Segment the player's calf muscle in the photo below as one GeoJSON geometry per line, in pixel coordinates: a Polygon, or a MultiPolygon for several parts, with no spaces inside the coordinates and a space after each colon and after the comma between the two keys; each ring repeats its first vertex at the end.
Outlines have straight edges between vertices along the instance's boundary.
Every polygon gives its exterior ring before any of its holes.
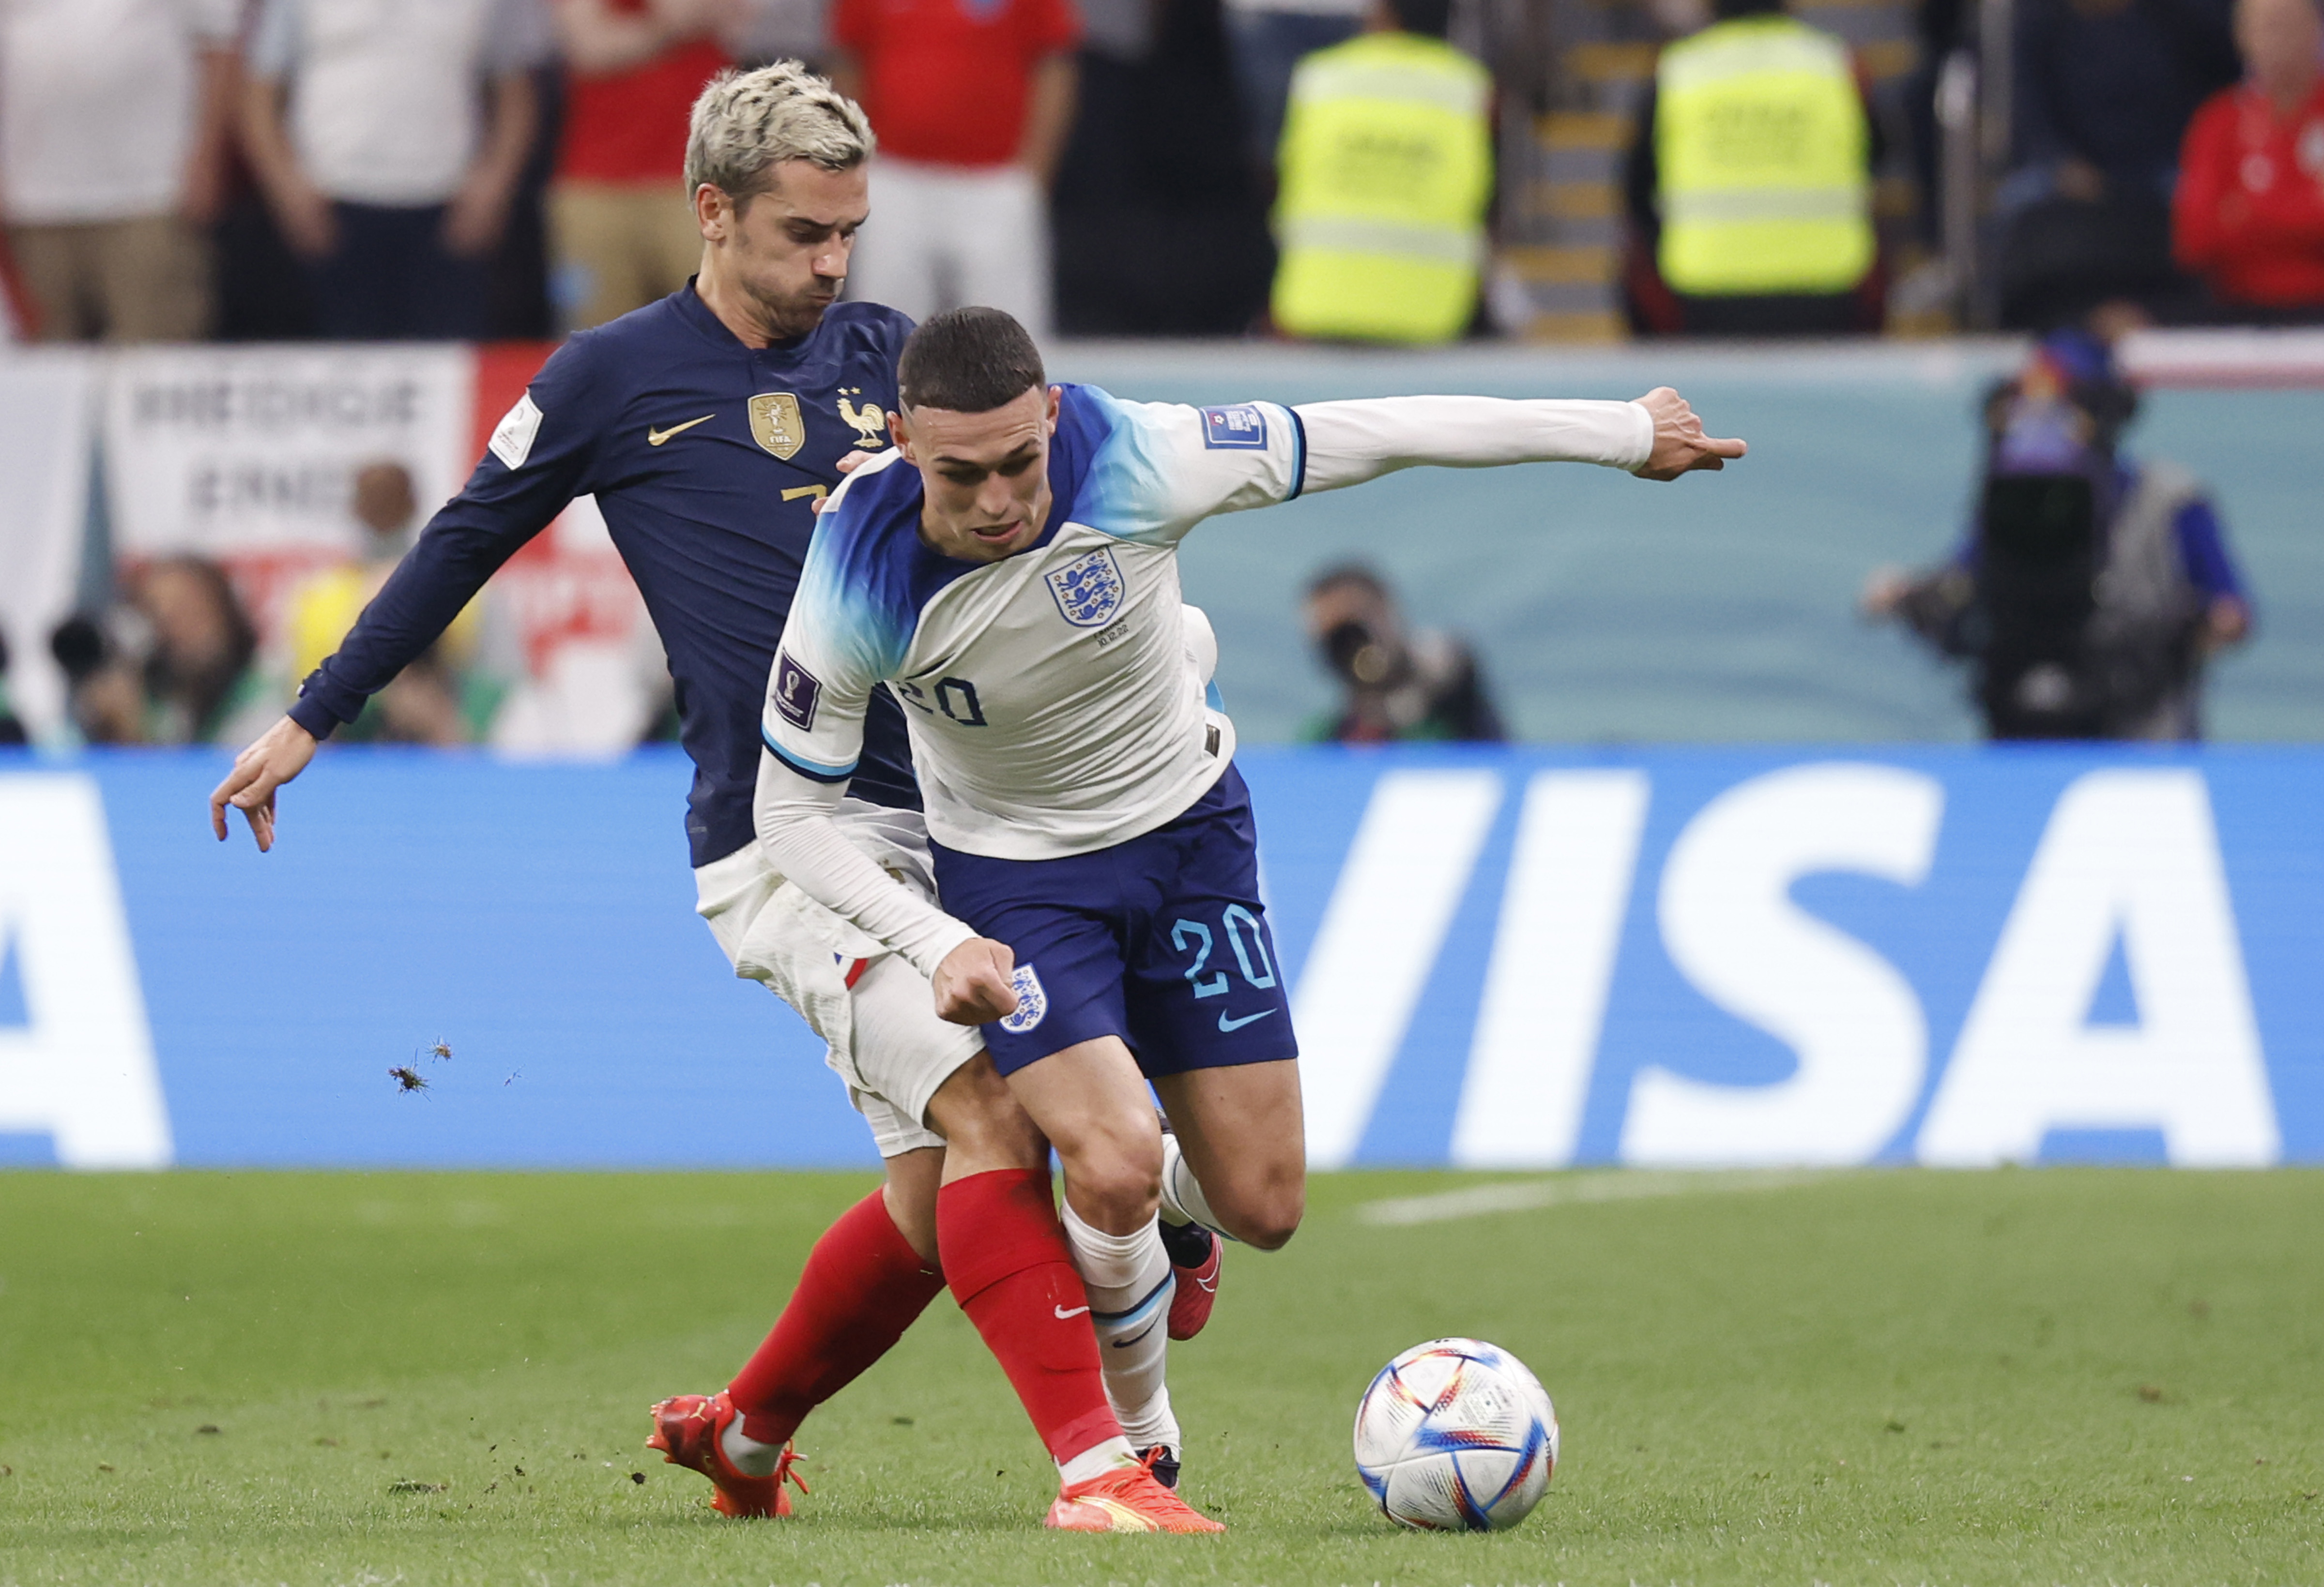
{"type": "Polygon", "coordinates": [[[1305,1172],[1303,1119],[1296,1059],[1196,1069],[1158,1077],[1156,1084],[1194,1176],[1221,1225],[1236,1239],[1259,1250],[1276,1250],[1288,1241],[1304,1216],[1305,1172]]]}

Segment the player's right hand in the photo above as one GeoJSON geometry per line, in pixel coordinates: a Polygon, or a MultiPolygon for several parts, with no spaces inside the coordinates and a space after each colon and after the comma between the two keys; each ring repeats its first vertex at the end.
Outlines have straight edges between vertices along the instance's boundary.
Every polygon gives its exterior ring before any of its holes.
{"type": "Polygon", "coordinates": [[[211,823],[216,838],[223,843],[229,835],[226,811],[229,806],[243,811],[261,852],[270,851],[273,841],[275,792],[279,787],[295,779],[312,759],[318,741],[287,715],[238,755],[231,770],[209,797],[211,823]]]}
{"type": "Polygon", "coordinates": [[[961,1025],[979,1025],[1006,1017],[1016,1010],[1019,1000],[1013,987],[1014,955],[1010,946],[989,938],[973,937],[953,949],[939,964],[933,978],[936,1010],[942,1020],[961,1025]]]}

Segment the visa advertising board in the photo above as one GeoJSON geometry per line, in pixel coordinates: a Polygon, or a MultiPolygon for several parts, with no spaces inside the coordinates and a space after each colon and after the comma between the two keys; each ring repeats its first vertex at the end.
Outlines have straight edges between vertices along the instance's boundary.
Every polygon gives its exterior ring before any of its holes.
{"type": "MultiPolygon", "coordinates": [[[[1292,978],[1314,1163],[1501,1167],[2122,1161],[2233,1167],[2324,1159],[2324,753],[2302,748],[1847,750],[1245,750],[1281,972],[1292,978]]],[[[693,911],[680,821],[688,768],[659,751],[608,765],[527,765],[425,752],[342,751],[285,792],[276,852],[211,841],[202,804],[224,759],[174,752],[0,761],[0,1161],[97,1168],[169,1166],[720,1167],[870,1165],[872,1146],[807,1028],[756,984],[735,979],[693,911]]]]}

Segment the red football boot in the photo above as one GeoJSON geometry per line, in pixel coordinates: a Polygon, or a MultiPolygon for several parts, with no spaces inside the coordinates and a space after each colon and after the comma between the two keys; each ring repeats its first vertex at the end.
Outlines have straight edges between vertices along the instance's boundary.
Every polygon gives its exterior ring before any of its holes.
{"type": "Polygon", "coordinates": [[[1199,1534],[1223,1532],[1222,1525],[1200,1514],[1157,1480],[1151,1469],[1159,1445],[1137,1464],[1120,1467],[1063,1490],[1044,1520],[1047,1527],[1069,1531],[1199,1534]]]}
{"type": "Polygon", "coordinates": [[[1202,1331],[1211,1315],[1221,1275],[1223,1242],[1214,1232],[1189,1224],[1186,1231],[1172,1230],[1171,1236],[1182,1241],[1187,1230],[1209,1235],[1209,1251],[1197,1265],[1178,1265],[1176,1250],[1172,1253],[1176,1289],[1167,1316],[1167,1337],[1174,1341],[1190,1340],[1202,1331]]]}
{"type": "Polygon", "coordinates": [[[754,1477],[735,1468],[724,1453],[720,1439],[738,1414],[725,1390],[712,1396],[683,1395],[668,1398],[650,1407],[656,1429],[645,1446],[663,1452],[667,1462],[703,1473],[714,1484],[713,1509],[734,1518],[788,1517],[793,1511],[783,1484],[788,1481],[804,1493],[810,1490],[794,1468],[799,1459],[786,1443],[772,1474],[754,1477]]]}

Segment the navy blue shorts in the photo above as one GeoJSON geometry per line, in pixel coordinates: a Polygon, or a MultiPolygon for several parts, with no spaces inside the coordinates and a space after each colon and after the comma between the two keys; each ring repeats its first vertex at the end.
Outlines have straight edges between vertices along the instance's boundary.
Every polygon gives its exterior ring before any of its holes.
{"type": "Polygon", "coordinates": [[[983,936],[1009,945],[1015,955],[1019,1007],[1014,1015],[982,1027],[988,1051],[1004,1075],[1072,1046],[1110,1035],[1122,1038],[1147,1075],[1296,1057],[1286,988],[1259,897],[1254,826],[1247,788],[1231,765],[1216,785],[1182,816],[1152,833],[1086,854],[1038,861],[994,859],[932,845],[942,906],[983,936]]]}

